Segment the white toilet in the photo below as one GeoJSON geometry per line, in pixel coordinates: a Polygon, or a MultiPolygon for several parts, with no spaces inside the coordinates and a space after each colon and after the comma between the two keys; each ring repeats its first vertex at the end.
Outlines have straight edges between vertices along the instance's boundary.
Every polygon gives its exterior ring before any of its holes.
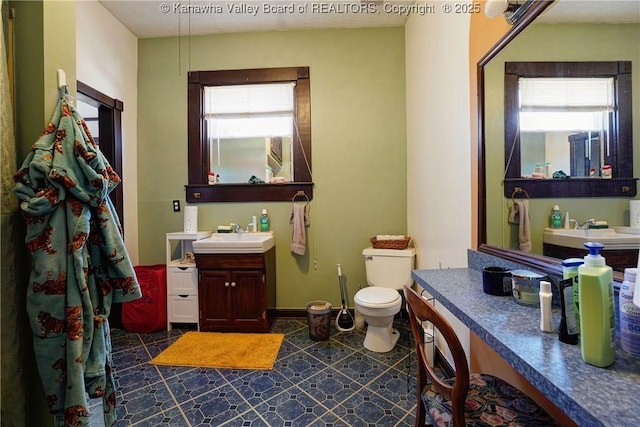
{"type": "Polygon", "coordinates": [[[368,326],[364,342],[364,347],[371,351],[383,353],[392,350],[399,337],[399,332],[392,327],[394,316],[400,311],[402,304],[402,298],[399,291],[406,285],[411,285],[412,281],[411,274],[415,264],[415,248],[410,248],[402,250],[386,249],[374,249],[370,247],[363,250],[365,262],[367,282],[369,286],[358,291],[354,297],[356,311],[363,315],[368,326]]]}

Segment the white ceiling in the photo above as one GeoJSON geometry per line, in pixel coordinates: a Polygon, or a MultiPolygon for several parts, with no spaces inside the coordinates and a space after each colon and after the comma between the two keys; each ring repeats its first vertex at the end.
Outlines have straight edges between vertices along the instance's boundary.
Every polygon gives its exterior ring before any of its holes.
{"type": "MultiPolygon", "coordinates": [[[[445,2],[453,5],[453,1],[435,0],[340,0],[122,0],[99,0],[101,4],[135,35],[140,38],[244,32],[293,30],[304,29],[403,26],[408,16],[400,7],[408,7],[415,3],[419,6],[433,8],[433,13],[443,13],[445,2]],[[279,12],[264,6],[290,7],[279,12]]],[[[640,22],[640,0],[560,0],[539,18],[540,22],[640,22]]]]}
{"type": "Polygon", "coordinates": [[[535,22],[554,23],[636,23],[640,22],[640,0],[560,0],[547,9],[535,22]]]}
{"type": "MultiPolygon", "coordinates": [[[[305,29],[403,26],[408,16],[395,13],[385,13],[382,1],[338,0],[233,0],[98,0],[108,10],[135,35],[140,38],[246,32],[275,31],[305,29]],[[276,12],[264,6],[274,7],[288,7],[292,9],[276,12]],[[379,11],[372,13],[367,12],[368,8],[379,11]],[[233,11],[233,7],[243,8],[233,11]],[[360,13],[360,8],[366,9],[360,13]]],[[[414,1],[393,1],[394,4],[410,4],[414,1]]]]}

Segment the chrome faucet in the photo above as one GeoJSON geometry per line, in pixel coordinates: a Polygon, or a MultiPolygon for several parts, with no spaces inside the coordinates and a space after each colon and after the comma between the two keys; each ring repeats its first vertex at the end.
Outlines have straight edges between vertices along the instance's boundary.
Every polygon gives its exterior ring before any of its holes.
{"type": "Polygon", "coordinates": [[[576,222],[576,229],[580,229],[585,230],[589,228],[589,226],[595,224],[595,219],[591,218],[591,219],[584,220],[586,221],[581,225],[578,225],[576,222]]]}
{"type": "Polygon", "coordinates": [[[245,233],[256,232],[257,230],[257,223],[255,220],[251,223],[247,224],[244,228],[240,225],[235,223],[231,223],[232,229],[233,229],[233,233],[240,233],[238,234],[245,233]]]}

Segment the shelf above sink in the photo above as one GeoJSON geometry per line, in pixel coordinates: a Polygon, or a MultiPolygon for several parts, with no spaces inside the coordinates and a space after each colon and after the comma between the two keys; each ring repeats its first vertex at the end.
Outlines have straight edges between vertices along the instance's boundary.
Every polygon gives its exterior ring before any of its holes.
{"type": "Polygon", "coordinates": [[[273,232],[257,232],[255,233],[213,233],[211,237],[199,240],[193,242],[193,249],[195,254],[213,254],[236,253],[263,253],[275,246],[275,237],[273,232]]]}

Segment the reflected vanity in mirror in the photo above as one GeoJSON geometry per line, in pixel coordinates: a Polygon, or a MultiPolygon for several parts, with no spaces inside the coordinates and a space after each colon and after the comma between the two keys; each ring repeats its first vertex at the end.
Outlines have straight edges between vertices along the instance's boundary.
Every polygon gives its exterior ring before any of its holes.
{"type": "Polygon", "coordinates": [[[631,61],[584,62],[506,62],[504,74],[505,96],[505,197],[509,197],[517,187],[523,189],[534,197],[609,197],[633,197],[636,193],[636,181],[633,177],[633,165],[631,67],[631,61]]]}
{"type": "MultiPolygon", "coordinates": [[[[527,190],[535,211],[536,230],[544,230],[548,209],[559,200],[544,200],[558,197],[563,208],[571,211],[572,217],[581,219],[601,215],[609,209],[616,209],[613,225],[624,224],[624,210],[629,208],[627,200],[635,195],[636,181],[631,173],[623,177],[625,166],[620,164],[620,160],[633,163],[633,142],[629,133],[629,148],[608,146],[619,165],[612,168],[612,174],[618,168],[618,174],[609,179],[584,177],[569,179],[522,179],[521,176],[534,172],[538,162],[548,162],[541,158],[526,167],[522,158],[516,167],[512,165],[507,173],[505,166],[509,154],[521,156],[520,147],[513,144],[516,139],[514,130],[505,142],[505,118],[504,71],[506,62],[616,62],[620,60],[638,60],[637,45],[629,41],[637,39],[639,6],[630,2],[592,2],[588,11],[569,1],[534,1],[527,12],[477,64],[478,88],[479,158],[478,211],[478,250],[515,261],[547,274],[561,275],[561,260],[511,249],[506,222],[500,220],[516,187],[527,190]],[[616,185],[617,197],[607,189],[612,185],[616,185]],[[619,185],[625,180],[630,180],[629,188],[623,188],[626,184],[619,185]],[[492,223],[487,224],[487,207],[492,223]],[[607,37],[602,37],[600,31],[606,33],[607,37]],[[619,41],[608,44],[617,37],[619,41]],[[603,199],[591,199],[600,195],[603,199]]],[[[566,168],[571,175],[571,166],[553,167],[552,172],[566,168]]],[[[630,101],[637,111],[638,101],[637,94],[630,101]]],[[[638,81],[637,66],[635,72],[634,81],[638,81]]]]}
{"type": "Polygon", "coordinates": [[[188,79],[188,122],[189,182],[186,186],[186,198],[189,203],[213,202],[288,201],[301,190],[312,199],[313,189],[311,168],[310,87],[308,67],[281,68],[190,72],[188,79]]]}

